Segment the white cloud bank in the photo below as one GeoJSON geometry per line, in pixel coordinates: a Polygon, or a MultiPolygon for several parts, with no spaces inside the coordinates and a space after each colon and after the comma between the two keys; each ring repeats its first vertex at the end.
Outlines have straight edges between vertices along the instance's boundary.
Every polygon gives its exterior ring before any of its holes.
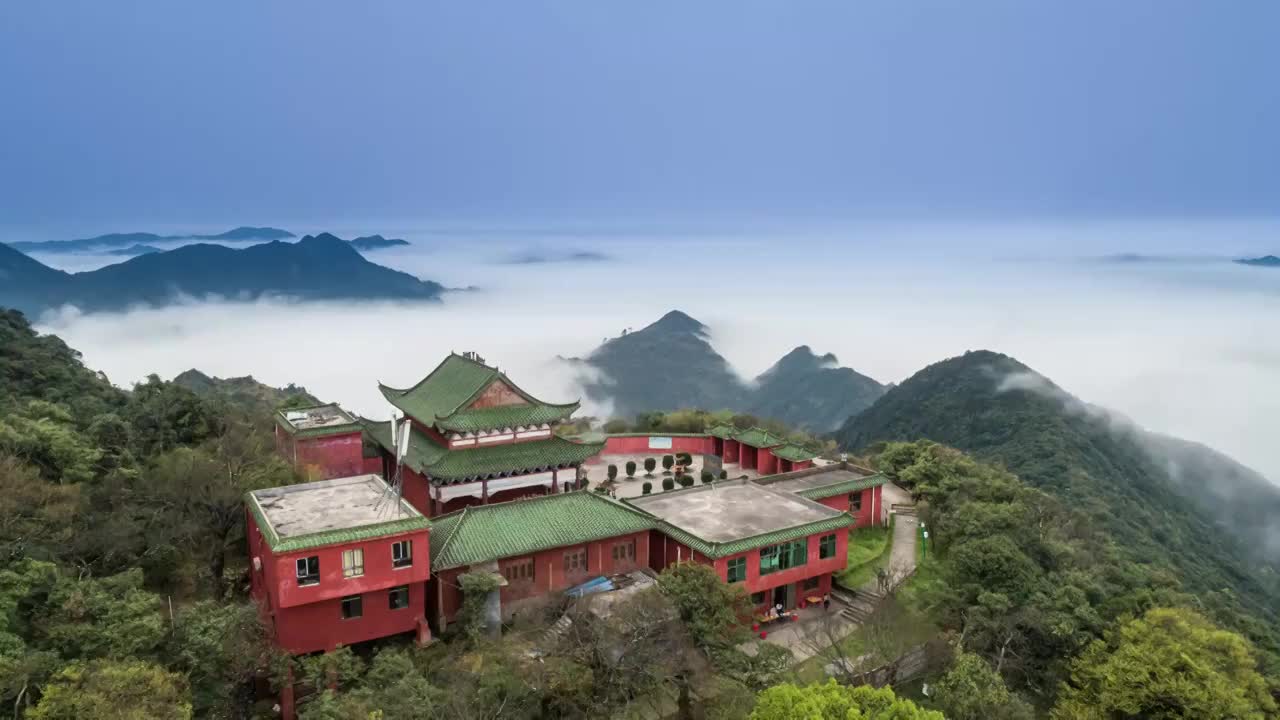
{"type": "Polygon", "coordinates": [[[803,343],[883,382],[898,382],[928,364],[976,348],[1011,354],[1083,400],[1117,410],[1146,428],[1208,444],[1280,480],[1280,444],[1273,441],[1280,408],[1280,272],[1215,263],[1104,265],[1077,259],[1115,252],[1189,253],[1194,236],[1205,240],[1201,256],[1256,251],[1265,236],[1280,237],[1276,226],[1177,226],[871,226],[799,233],[634,235],[516,231],[419,232],[388,227],[382,234],[409,238],[415,247],[378,251],[371,259],[454,287],[478,285],[479,292],[453,294],[440,306],[387,303],[201,303],[121,314],[69,315],[47,318],[40,329],[57,333],[118,384],[129,384],[152,372],[168,378],[190,367],[223,377],[250,374],[273,385],[295,382],[364,414],[386,413],[375,382],[404,386],[421,378],[449,351],[473,350],[502,367],[529,390],[557,401],[581,396],[573,373],[551,358],[584,354],[625,327],[639,328],[677,307],[711,326],[713,344],[748,378],[803,343]],[[568,249],[603,253],[613,260],[512,265],[501,261],[514,255],[568,249]],[[1222,237],[1244,238],[1235,249],[1214,243],[1222,237]],[[1052,242],[1053,253],[1032,253],[1052,242]]]}

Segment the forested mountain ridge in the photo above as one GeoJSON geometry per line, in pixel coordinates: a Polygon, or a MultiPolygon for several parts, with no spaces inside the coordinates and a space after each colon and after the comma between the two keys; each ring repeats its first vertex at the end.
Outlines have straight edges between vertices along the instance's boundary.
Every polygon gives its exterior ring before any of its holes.
{"type": "Polygon", "coordinates": [[[163,235],[147,232],[111,233],[88,238],[69,240],[41,241],[21,241],[10,243],[11,247],[23,252],[37,252],[54,253],[91,251],[114,248],[122,248],[139,244],[144,245],[175,240],[205,240],[238,242],[252,240],[281,240],[296,237],[293,233],[278,228],[241,226],[224,232],[215,234],[189,234],[163,235]]]}
{"type": "Polygon", "coordinates": [[[260,382],[251,376],[220,378],[207,375],[195,369],[189,369],[174,377],[172,383],[187,389],[203,399],[228,403],[247,412],[268,415],[283,407],[304,407],[318,405],[322,403],[304,388],[291,384],[282,388],[273,387],[260,382]]]}
{"type": "Polygon", "coordinates": [[[1013,358],[988,351],[976,351],[929,366],[885,394],[866,411],[849,419],[834,436],[848,450],[861,451],[880,441],[930,439],[1001,464],[1027,482],[1083,509],[1115,538],[1119,547],[1138,560],[1172,567],[1185,587],[1212,605],[1242,609],[1264,621],[1273,634],[1280,625],[1280,583],[1276,553],[1264,544],[1275,528],[1280,489],[1242,466],[1201,446],[1148,433],[1120,418],[1078,400],[1013,358]],[[1208,488],[1219,490],[1218,497],[1205,497],[1208,488]]]}
{"type": "Polygon", "coordinates": [[[709,330],[703,323],[675,309],[647,327],[605,341],[585,359],[575,359],[570,362],[591,367],[583,386],[589,398],[612,403],[615,417],[630,418],[641,413],[691,407],[743,412],[780,421],[789,426],[817,432],[830,432],[842,420],[870,405],[885,389],[878,382],[851,369],[839,367],[835,355],[816,356],[808,346],[798,346],[752,382],[743,381],[711,344],[709,330]]]}
{"type": "Polygon", "coordinates": [[[238,249],[216,244],[191,244],[165,252],[146,254],[92,271],[70,274],[53,270],[11,248],[0,246],[0,278],[17,278],[0,286],[0,303],[32,314],[69,303],[84,311],[123,310],[136,305],[164,305],[188,297],[198,298],[213,297],[252,299],[271,294],[306,300],[350,299],[439,300],[444,286],[369,262],[350,244],[326,233],[291,243],[275,241],[238,249]]]}

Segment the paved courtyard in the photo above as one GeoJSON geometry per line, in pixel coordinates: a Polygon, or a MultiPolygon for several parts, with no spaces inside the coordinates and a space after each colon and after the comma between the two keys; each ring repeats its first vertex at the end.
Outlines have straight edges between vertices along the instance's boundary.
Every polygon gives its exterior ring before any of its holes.
{"type": "MultiPolygon", "coordinates": [[[[596,487],[607,479],[607,467],[611,464],[618,466],[618,474],[615,492],[615,496],[619,498],[641,496],[644,481],[653,484],[652,493],[662,493],[662,481],[664,477],[662,465],[662,454],[617,454],[615,455],[602,455],[600,463],[587,465],[591,487],[596,487]],[[649,457],[654,458],[656,466],[652,477],[645,477],[644,460],[649,457]],[[634,478],[626,478],[626,461],[635,461],[637,470],[634,478]]],[[[760,477],[754,470],[743,470],[736,464],[727,464],[722,467],[727,472],[730,479],[735,479],[745,475],[750,478],[760,477]]],[[[693,464],[690,472],[696,484],[701,484],[701,472],[704,466],[704,456],[695,454],[692,456],[693,464]]]]}

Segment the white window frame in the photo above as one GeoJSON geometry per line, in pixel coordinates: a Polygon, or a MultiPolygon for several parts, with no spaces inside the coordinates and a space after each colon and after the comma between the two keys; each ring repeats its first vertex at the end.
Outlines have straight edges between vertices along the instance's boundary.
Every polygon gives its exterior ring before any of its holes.
{"type": "Polygon", "coordinates": [[[352,548],[342,552],[343,577],[348,579],[364,576],[364,557],[362,548],[352,548]]]}
{"type": "Polygon", "coordinates": [[[320,580],[319,567],[319,560],[318,556],[308,556],[295,559],[295,575],[299,586],[307,586],[319,584],[320,580]],[[314,575],[310,573],[310,560],[315,560],[316,571],[314,575]]]}
{"type": "Polygon", "coordinates": [[[392,568],[398,570],[412,567],[413,563],[412,543],[411,539],[397,541],[392,544],[392,568]],[[397,559],[397,553],[403,548],[400,559],[397,559]]]}

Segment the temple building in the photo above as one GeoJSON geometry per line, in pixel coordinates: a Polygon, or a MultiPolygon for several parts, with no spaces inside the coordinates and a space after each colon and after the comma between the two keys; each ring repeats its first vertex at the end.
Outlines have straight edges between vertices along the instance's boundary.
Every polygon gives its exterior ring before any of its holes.
{"type": "Polygon", "coordinates": [[[710,439],[710,453],[719,457],[725,465],[737,464],[742,470],[752,470],[763,476],[778,473],[786,473],[811,467],[816,454],[799,445],[789,442],[784,438],[757,427],[741,430],[731,425],[721,424],[711,428],[706,432],[710,439]]]}
{"type": "Polygon", "coordinates": [[[884,507],[882,500],[882,488],[889,480],[882,474],[843,461],[839,463],[760,478],[756,481],[775,490],[787,491],[817,502],[838,511],[848,513],[854,518],[854,527],[877,526],[887,524],[888,508],[884,507]]]}
{"type": "Polygon", "coordinates": [[[845,568],[847,561],[848,530],[855,522],[851,516],[795,494],[747,480],[735,480],[627,499],[627,503],[653,517],[657,521],[650,539],[649,564],[656,571],[681,562],[710,563],[728,584],[742,583],[758,613],[775,606],[787,610],[830,592],[832,574],[845,568]]]}
{"type": "Polygon", "coordinates": [[[253,491],[245,495],[247,537],[251,566],[251,593],[273,630],[276,644],[290,653],[305,654],[402,633],[416,633],[421,642],[430,638],[425,615],[430,543],[428,520],[389,488],[377,475],[361,475],[253,491]]]}
{"type": "MultiPolygon", "coordinates": [[[[559,492],[577,487],[577,468],[603,449],[604,443],[578,443],[556,436],[555,429],[578,409],[580,403],[554,404],[539,400],[517,386],[507,376],[472,353],[450,355],[420,382],[405,390],[378,385],[385,399],[410,422],[408,446],[399,464],[404,497],[427,516],[439,516],[467,506],[559,492]]],[[[364,431],[381,449],[386,476],[390,478],[397,470],[395,442],[390,422],[362,422],[364,431]]]]}
{"type": "MultiPolygon", "coordinates": [[[[280,410],[275,415],[275,441],[277,452],[291,464],[298,473],[310,479],[321,479],[350,476],[366,472],[363,441],[364,427],[355,418],[333,403],[318,406],[280,410]]],[[[375,472],[381,472],[381,461],[374,461],[373,466],[375,472]]]]}

